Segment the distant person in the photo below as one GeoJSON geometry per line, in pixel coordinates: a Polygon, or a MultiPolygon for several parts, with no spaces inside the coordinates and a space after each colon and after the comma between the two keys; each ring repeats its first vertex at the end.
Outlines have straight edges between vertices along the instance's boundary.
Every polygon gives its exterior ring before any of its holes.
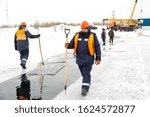
{"type": "Polygon", "coordinates": [[[108,31],[110,45],[113,45],[114,33],[113,28],[111,28],[109,32],[108,31]]]}
{"type": "Polygon", "coordinates": [[[100,64],[101,60],[101,51],[99,42],[95,33],[91,32],[91,30],[89,28],[89,23],[87,21],[83,21],[81,24],[81,31],[76,33],[73,38],[70,42],[71,43],[65,43],[65,48],[72,49],[74,48],[74,53],[76,56],[76,62],[78,65],[80,71],[83,78],[82,81],[81,94],[82,96],[86,96],[88,91],[91,84],[91,75],[90,73],[92,69],[92,66],[94,62],[94,59],[96,65],[100,64]],[[95,56],[96,58],[93,57],[95,56]]]}
{"type": "Polygon", "coordinates": [[[103,46],[107,45],[106,44],[106,32],[104,28],[102,28],[101,38],[103,42],[103,46]]]}
{"type": "Polygon", "coordinates": [[[28,38],[36,38],[40,37],[40,34],[34,35],[31,34],[26,28],[26,23],[24,22],[22,22],[21,25],[20,25],[18,30],[16,31],[14,40],[15,50],[19,51],[20,55],[20,59],[21,63],[20,64],[23,69],[26,69],[26,63],[28,59],[29,53],[29,43],[28,38]]]}

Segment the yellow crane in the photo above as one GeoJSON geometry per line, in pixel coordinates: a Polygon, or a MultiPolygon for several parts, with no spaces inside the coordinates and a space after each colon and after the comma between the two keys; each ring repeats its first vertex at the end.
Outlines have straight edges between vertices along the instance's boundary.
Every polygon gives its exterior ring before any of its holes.
{"type": "Polygon", "coordinates": [[[103,19],[103,23],[104,25],[106,20],[107,23],[106,24],[108,28],[114,28],[116,30],[132,31],[136,28],[137,24],[141,24],[141,22],[136,19],[132,19],[134,13],[138,0],[135,0],[135,2],[130,16],[129,19],[124,19],[118,18],[120,19],[116,18],[118,19],[114,18],[109,18],[103,19]]]}

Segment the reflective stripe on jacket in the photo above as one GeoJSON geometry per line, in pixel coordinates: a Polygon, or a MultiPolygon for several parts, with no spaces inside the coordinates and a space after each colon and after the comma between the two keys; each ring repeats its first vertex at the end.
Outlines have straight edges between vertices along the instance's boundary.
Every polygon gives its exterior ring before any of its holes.
{"type": "Polygon", "coordinates": [[[18,30],[16,33],[16,39],[17,41],[21,41],[22,40],[23,41],[27,39],[25,32],[25,29],[20,29],[22,30],[18,30]]]}
{"type": "MultiPolygon", "coordinates": [[[[95,53],[94,40],[94,34],[91,33],[88,40],[88,49],[91,56],[93,56],[95,53]]],[[[74,52],[76,55],[78,45],[79,33],[75,35],[74,42],[74,52]]]]}

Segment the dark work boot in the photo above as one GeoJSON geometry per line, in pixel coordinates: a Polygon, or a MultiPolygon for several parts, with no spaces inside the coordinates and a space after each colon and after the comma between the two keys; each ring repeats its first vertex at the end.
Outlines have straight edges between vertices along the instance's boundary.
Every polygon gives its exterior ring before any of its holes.
{"type": "Polygon", "coordinates": [[[83,89],[82,88],[81,94],[82,96],[86,96],[88,92],[87,90],[83,89]]]}
{"type": "Polygon", "coordinates": [[[22,63],[20,64],[23,69],[26,69],[26,65],[22,63]]]}

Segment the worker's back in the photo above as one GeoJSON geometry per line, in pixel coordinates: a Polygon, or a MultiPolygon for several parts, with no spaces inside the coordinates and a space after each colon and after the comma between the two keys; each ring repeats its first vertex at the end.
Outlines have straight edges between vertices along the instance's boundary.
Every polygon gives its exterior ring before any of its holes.
{"type": "Polygon", "coordinates": [[[108,34],[110,37],[114,37],[114,33],[112,28],[108,33],[108,34]]]}

